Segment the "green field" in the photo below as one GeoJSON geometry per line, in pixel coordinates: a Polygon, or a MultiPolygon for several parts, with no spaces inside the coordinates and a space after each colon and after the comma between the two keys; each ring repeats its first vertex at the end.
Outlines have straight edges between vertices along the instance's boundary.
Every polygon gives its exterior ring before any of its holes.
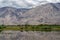
{"type": "Polygon", "coordinates": [[[60,31],[60,25],[0,25],[0,32],[4,30],[8,30],[19,31],[60,31]]]}

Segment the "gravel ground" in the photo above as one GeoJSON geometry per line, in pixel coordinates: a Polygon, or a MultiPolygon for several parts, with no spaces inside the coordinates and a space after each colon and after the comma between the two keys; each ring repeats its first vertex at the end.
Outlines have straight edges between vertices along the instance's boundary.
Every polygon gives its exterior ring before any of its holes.
{"type": "Polygon", "coordinates": [[[58,31],[59,32],[53,31],[55,32],[51,31],[53,32],[46,32],[34,31],[35,32],[31,31],[27,31],[29,32],[23,31],[24,32],[16,31],[2,31],[0,34],[0,40],[60,40],[60,32],[58,31]]]}

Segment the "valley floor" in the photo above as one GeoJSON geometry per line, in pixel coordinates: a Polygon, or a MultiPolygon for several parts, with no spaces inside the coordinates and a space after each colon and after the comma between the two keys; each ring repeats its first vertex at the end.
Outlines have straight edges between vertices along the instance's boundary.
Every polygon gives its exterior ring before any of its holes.
{"type": "Polygon", "coordinates": [[[0,40],[60,40],[60,25],[0,25],[0,40]]]}
{"type": "Polygon", "coordinates": [[[23,31],[24,32],[18,31],[2,31],[0,34],[0,40],[60,40],[60,32],[54,31],[50,32],[46,32],[34,31],[35,32],[31,31],[27,31],[29,32],[23,31]]]}

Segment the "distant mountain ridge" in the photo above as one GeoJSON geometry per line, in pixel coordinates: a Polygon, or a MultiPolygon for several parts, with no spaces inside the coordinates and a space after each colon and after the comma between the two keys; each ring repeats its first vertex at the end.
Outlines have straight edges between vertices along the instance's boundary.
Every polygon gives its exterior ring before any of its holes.
{"type": "MultiPolygon", "coordinates": [[[[60,25],[60,3],[50,3],[43,5],[36,7],[36,8],[29,11],[24,14],[24,18],[25,16],[26,18],[25,21],[26,19],[25,23],[28,24],[34,25],[43,24],[55,24],[60,25]]],[[[22,18],[22,20],[23,20],[23,19],[22,18]]]]}
{"type": "Polygon", "coordinates": [[[18,18],[19,20],[22,16],[21,15],[25,13],[27,11],[31,9],[24,8],[16,9],[18,8],[10,7],[2,7],[4,8],[0,8],[0,24],[4,24],[13,25],[20,23],[18,21],[18,18]],[[18,23],[17,23],[17,22],[18,22],[18,23]]]}
{"type": "Polygon", "coordinates": [[[59,24],[60,26],[60,3],[46,3],[48,4],[41,5],[35,8],[31,9],[27,9],[23,8],[24,9],[19,9],[15,8],[7,7],[0,8],[0,24],[9,25],[21,25],[28,24],[32,25],[45,24],[57,24],[58,25],[59,24]]]}

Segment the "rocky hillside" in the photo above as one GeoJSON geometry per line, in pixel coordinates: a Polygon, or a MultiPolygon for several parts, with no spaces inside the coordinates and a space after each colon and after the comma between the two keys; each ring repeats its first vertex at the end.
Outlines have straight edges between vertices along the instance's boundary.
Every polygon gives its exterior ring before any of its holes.
{"type": "Polygon", "coordinates": [[[0,8],[0,24],[9,25],[14,25],[19,24],[17,25],[26,24],[36,25],[41,24],[60,24],[60,3],[46,3],[48,4],[41,5],[37,7],[30,10],[28,9],[22,8],[24,9],[19,9],[11,7],[6,7],[0,8]],[[29,10],[29,11],[28,12],[28,10],[29,10]]]}
{"type": "Polygon", "coordinates": [[[21,21],[24,23],[25,22],[27,24],[35,25],[40,24],[60,24],[60,3],[50,3],[43,5],[36,7],[36,8],[29,11],[22,15],[26,18],[21,19],[25,21],[21,21]]]}
{"type": "Polygon", "coordinates": [[[30,9],[25,8],[21,8],[19,9],[11,7],[3,7],[1,8],[0,9],[0,24],[8,25],[12,25],[19,24],[20,19],[22,18],[22,14],[23,14],[30,9]]]}

